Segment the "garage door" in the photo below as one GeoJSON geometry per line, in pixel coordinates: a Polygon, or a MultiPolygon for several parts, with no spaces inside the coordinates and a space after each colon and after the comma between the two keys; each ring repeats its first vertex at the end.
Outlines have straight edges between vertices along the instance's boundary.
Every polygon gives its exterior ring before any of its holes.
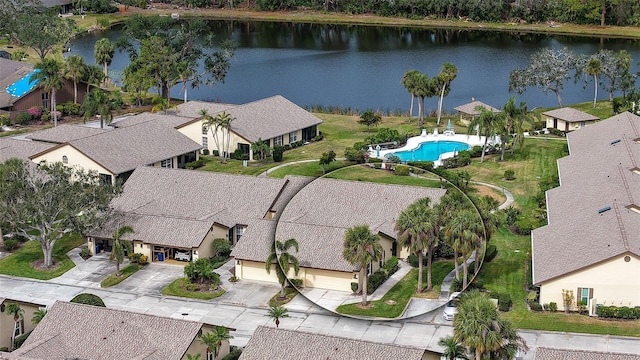
{"type": "Polygon", "coordinates": [[[305,286],[342,291],[351,291],[351,282],[358,281],[353,279],[351,273],[347,273],[334,271],[314,269],[306,269],[305,286]]]}
{"type": "Polygon", "coordinates": [[[241,264],[236,266],[236,276],[238,276],[242,279],[254,280],[271,282],[278,283],[277,276],[275,270],[271,270],[270,274],[267,274],[264,263],[242,260],[241,259],[241,264]]]}

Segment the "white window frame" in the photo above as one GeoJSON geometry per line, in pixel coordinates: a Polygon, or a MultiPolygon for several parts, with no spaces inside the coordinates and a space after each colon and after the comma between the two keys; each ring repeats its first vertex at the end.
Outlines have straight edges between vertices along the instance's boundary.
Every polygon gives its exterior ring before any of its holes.
{"type": "Polygon", "coordinates": [[[202,126],[202,135],[207,135],[208,131],[208,127],[206,126],[202,126]]]}
{"type": "Polygon", "coordinates": [[[208,146],[208,138],[207,136],[203,136],[202,139],[202,148],[205,149],[209,149],[208,146]]]}
{"type": "Polygon", "coordinates": [[[68,164],[68,157],[65,155],[63,155],[62,158],[62,163],[66,165],[68,164]]]}
{"type": "Polygon", "coordinates": [[[161,161],[161,167],[164,168],[173,168],[173,159],[166,159],[161,161]]]}
{"type": "Polygon", "coordinates": [[[207,348],[206,353],[206,360],[215,360],[215,356],[214,352],[213,352],[209,350],[211,349],[207,348]]]}
{"type": "Polygon", "coordinates": [[[235,230],[235,243],[238,243],[243,235],[245,230],[244,226],[238,225],[236,225],[235,230]]]}
{"type": "Polygon", "coordinates": [[[293,131],[295,132],[290,132],[289,135],[289,143],[292,143],[297,141],[297,131],[293,131]]]}
{"type": "Polygon", "coordinates": [[[274,146],[278,146],[278,145],[282,146],[283,142],[283,136],[281,135],[273,138],[274,140],[274,146]]]}

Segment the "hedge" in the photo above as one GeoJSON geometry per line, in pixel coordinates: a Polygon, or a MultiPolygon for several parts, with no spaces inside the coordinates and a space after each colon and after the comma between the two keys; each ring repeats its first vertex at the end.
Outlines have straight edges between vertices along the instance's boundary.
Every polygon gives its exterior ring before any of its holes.
{"type": "Polygon", "coordinates": [[[378,270],[369,276],[367,280],[367,293],[371,294],[383,283],[394,273],[399,269],[397,257],[392,257],[378,270]]]}
{"type": "Polygon", "coordinates": [[[69,302],[76,303],[90,305],[102,307],[106,307],[106,306],[100,297],[96,295],[87,293],[82,293],[77,295],[69,302]]]}
{"type": "Polygon", "coordinates": [[[596,306],[596,313],[599,317],[606,318],[629,319],[640,319],[640,307],[636,307],[632,308],[625,306],[621,307],[611,306],[596,306]]]}
{"type": "Polygon", "coordinates": [[[488,245],[486,251],[484,259],[484,262],[488,263],[492,261],[497,255],[497,249],[495,245],[488,245]]]}

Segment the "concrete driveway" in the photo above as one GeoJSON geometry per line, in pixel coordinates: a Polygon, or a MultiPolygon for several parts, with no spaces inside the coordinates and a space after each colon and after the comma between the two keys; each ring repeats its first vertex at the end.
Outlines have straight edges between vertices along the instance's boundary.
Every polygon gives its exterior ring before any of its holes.
{"type": "Polygon", "coordinates": [[[170,283],[179,278],[184,276],[184,266],[180,265],[176,265],[156,263],[150,263],[120,283],[112,287],[115,290],[120,290],[140,294],[157,295],[161,295],[161,289],[170,283]]]}
{"type": "Polygon", "coordinates": [[[98,254],[86,260],[83,259],[79,256],[80,248],[76,248],[67,253],[67,254],[76,266],[58,277],[51,280],[53,282],[61,284],[83,286],[81,287],[100,288],[100,282],[109,275],[115,271],[115,265],[108,260],[108,254],[98,254]]]}

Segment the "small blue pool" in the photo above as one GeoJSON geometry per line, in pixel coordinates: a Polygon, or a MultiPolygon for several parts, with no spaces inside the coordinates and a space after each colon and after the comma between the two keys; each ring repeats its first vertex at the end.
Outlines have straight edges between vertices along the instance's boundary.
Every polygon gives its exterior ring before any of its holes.
{"type": "Polygon", "coordinates": [[[439,156],[444,153],[456,151],[467,150],[471,147],[467,144],[462,142],[452,141],[432,141],[421,143],[417,149],[406,151],[393,152],[397,156],[403,161],[434,161],[438,160],[439,156]]]}
{"type": "Polygon", "coordinates": [[[31,82],[31,78],[33,74],[34,74],[40,71],[36,69],[25,76],[19,80],[7,87],[7,91],[11,96],[16,97],[20,97],[30,91],[36,86],[38,82],[36,81],[31,82]]]}

